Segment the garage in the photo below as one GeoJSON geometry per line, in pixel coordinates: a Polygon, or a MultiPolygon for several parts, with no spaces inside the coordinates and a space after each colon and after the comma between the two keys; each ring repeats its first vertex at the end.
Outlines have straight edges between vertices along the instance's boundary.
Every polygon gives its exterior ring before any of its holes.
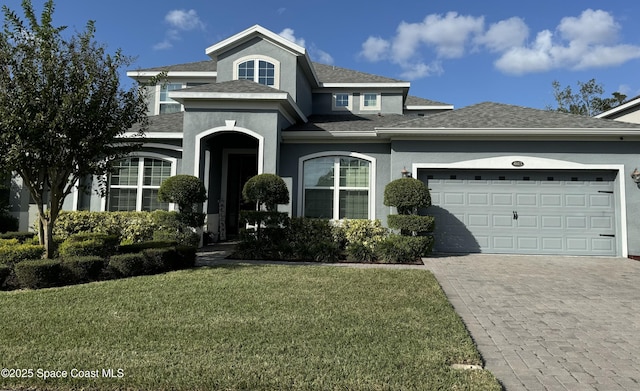
{"type": "Polygon", "coordinates": [[[509,170],[435,169],[418,169],[418,179],[424,181],[431,190],[432,206],[428,210],[428,214],[435,216],[436,222],[434,251],[449,253],[475,253],[551,254],[616,256],[618,252],[616,234],[616,199],[614,183],[618,172],[603,170],[535,170],[513,169],[509,170]]]}

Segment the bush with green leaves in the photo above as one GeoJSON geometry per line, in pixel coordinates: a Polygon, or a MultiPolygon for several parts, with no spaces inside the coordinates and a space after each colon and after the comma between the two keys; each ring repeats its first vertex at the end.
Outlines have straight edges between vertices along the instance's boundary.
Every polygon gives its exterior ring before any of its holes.
{"type": "Polygon", "coordinates": [[[198,206],[207,200],[206,190],[202,181],[197,177],[190,175],[181,174],[170,177],[163,181],[158,192],[158,199],[163,202],[173,203],[177,204],[182,222],[190,227],[200,227],[204,224],[205,214],[198,212],[198,206]]]}
{"type": "Polygon", "coordinates": [[[0,209],[0,233],[15,231],[19,230],[19,220],[15,217],[7,213],[0,209]]]}
{"type": "Polygon", "coordinates": [[[68,238],[59,246],[58,250],[60,257],[89,256],[93,256],[108,257],[116,253],[117,248],[119,241],[119,236],[100,233],[82,233],[73,235],[68,238]]]}
{"type": "Polygon", "coordinates": [[[5,288],[5,284],[7,280],[11,274],[13,269],[9,266],[0,264],[0,289],[4,289],[5,288]]]}
{"type": "Polygon", "coordinates": [[[302,260],[315,260],[317,249],[313,244],[323,242],[330,242],[340,244],[334,239],[333,228],[328,219],[322,219],[299,217],[290,218],[290,220],[286,235],[287,237],[286,242],[289,246],[288,250],[291,258],[302,260]]]}
{"type": "Polygon", "coordinates": [[[10,266],[26,260],[41,259],[44,253],[44,247],[40,245],[26,244],[22,244],[18,245],[0,247],[0,264],[4,264],[10,266]]]}
{"type": "Polygon", "coordinates": [[[146,268],[146,261],[145,256],[141,253],[131,253],[129,254],[120,254],[112,256],[109,260],[108,267],[110,271],[118,277],[126,278],[127,277],[137,276],[145,274],[146,268]]]}
{"type": "Polygon", "coordinates": [[[384,205],[389,206],[396,207],[399,214],[417,214],[418,209],[427,207],[431,205],[431,199],[429,190],[425,183],[415,178],[400,178],[389,183],[385,186],[384,195],[384,205]]]}
{"type": "Polygon", "coordinates": [[[433,244],[433,237],[429,236],[404,236],[395,234],[391,234],[377,245],[376,251],[379,261],[386,263],[413,263],[417,261],[421,258],[430,254],[433,244]]]}
{"type": "Polygon", "coordinates": [[[93,281],[97,281],[101,279],[101,275],[106,264],[105,259],[99,256],[75,256],[71,257],[63,258],[61,264],[62,268],[70,278],[70,283],[81,283],[93,281]]]}
{"type": "Polygon", "coordinates": [[[382,224],[380,220],[354,219],[347,219],[342,221],[337,229],[341,229],[344,232],[345,248],[347,252],[353,260],[360,261],[371,262],[375,260],[375,249],[378,243],[387,236],[388,230],[382,224]]]}
{"type": "Polygon", "coordinates": [[[33,232],[12,231],[10,232],[1,233],[0,235],[0,239],[17,239],[20,243],[24,243],[29,242],[35,237],[35,233],[33,232]]]}
{"type": "Polygon", "coordinates": [[[264,205],[267,211],[276,211],[278,204],[289,204],[289,192],[283,179],[275,174],[264,173],[255,176],[249,179],[244,186],[242,192],[244,200],[248,202],[256,203],[259,209],[264,205]]]}
{"type": "Polygon", "coordinates": [[[43,259],[41,260],[28,260],[20,262],[14,265],[14,270],[18,281],[21,287],[25,288],[36,289],[53,287],[62,285],[61,277],[63,274],[60,260],[43,259]]]}
{"type": "Polygon", "coordinates": [[[136,253],[141,252],[144,250],[152,248],[164,248],[176,246],[178,244],[176,241],[155,240],[151,241],[148,241],[123,245],[118,246],[118,254],[136,253]]]}
{"type": "Polygon", "coordinates": [[[175,247],[169,247],[167,248],[154,248],[143,250],[142,254],[143,254],[145,261],[145,267],[144,274],[154,274],[179,269],[177,268],[179,257],[175,247]]]}
{"type": "Polygon", "coordinates": [[[0,238],[0,247],[14,246],[17,245],[21,244],[19,240],[16,238],[8,239],[4,239],[0,238]]]}
{"type": "Polygon", "coordinates": [[[176,270],[192,268],[196,265],[197,251],[196,246],[178,245],[175,248],[177,254],[177,258],[174,265],[175,269],[176,270]]]}
{"type": "Polygon", "coordinates": [[[388,224],[390,228],[399,229],[403,234],[413,236],[423,236],[434,231],[435,219],[433,216],[409,215],[388,215],[388,224]]]}

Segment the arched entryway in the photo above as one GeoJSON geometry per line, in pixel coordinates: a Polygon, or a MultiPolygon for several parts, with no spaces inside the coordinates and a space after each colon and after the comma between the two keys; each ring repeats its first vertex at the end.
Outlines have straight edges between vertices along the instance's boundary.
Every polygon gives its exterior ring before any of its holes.
{"type": "Polygon", "coordinates": [[[207,187],[208,199],[204,206],[207,217],[207,230],[217,235],[220,240],[232,239],[238,235],[240,227],[239,220],[240,210],[252,210],[255,206],[242,200],[242,189],[247,180],[253,176],[262,172],[262,139],[260,135],[245,129],[236,128],[231,129],[227,128],[213,129],[200,135],[198,143],[199,150],[196,156],[202,157],[196,164],[196,171],[207,187]]]}

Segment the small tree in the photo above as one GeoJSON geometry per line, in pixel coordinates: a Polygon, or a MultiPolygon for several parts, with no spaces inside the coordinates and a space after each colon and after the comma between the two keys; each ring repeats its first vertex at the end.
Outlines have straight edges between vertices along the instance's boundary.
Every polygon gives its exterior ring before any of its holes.
{"type": "Polygon", "coordinates": [[[68,36],[63,35],[65,27],[52,26],[54,2],[50,0],[45,2],[40,20],[36,16],[30,0],[22,0],[22,6],[27,23],[6,6],[2,6],[5,22],[0,37],[0,169],[16,172],[22,179],[38,209],[40,242],[45,246],[47,258],[53,256],[53,228],[65,199],[76,187],[80,178],[93,175],[98,176],[103,194],[106,187],[104,181],[113,162],[123,158],[139,146],[139,137],[133,140],[123,138],[125,132],[137,124],[138,136],[142,137],[147,126],[146,103],[144,94],[139,85],[127,90],[121,88],[119,70],[132,61],[118,50],[112,56],[106,52],[105,48],[94,41],[95,29],[93,21],[88,22],[85,31],[68,36]]]}
{"type": "Polygon", "coordinates": [[[556,101],[557,107],[546,106],[548,110],[589,116],[593,116],[618,106],[626,100],[627,96],[619,92],[614,92],[610,98],[603,98],[604,88],[601,83],[597,83],[595,79],[592,79],[587,82],[576,82],[579,88],[578,92],[574,93],[571,87],[567,85],[563,90],[558,81],[553,81],[552,84],[554,97],[556,101]]]}
{"type": "Polygon", "coordinates": [[[427,207],[431,205],[431,199],[429,190],[423,182],[417,179],[411,178],[400,178],[387,184],[384,193],[384,205],[396,207],[399,214],[405,215],[410,214],[417,214],[419,208],[427,207]]]}
{"type": "Polygon", "coordinates": [[[257,204],[259,210],[262,205],[266,206],[267,211],[276,211],[278,204],[289,204],[289,192],[283,179],[275,174],[269,174],[265,173],[254,176],[248,180],[243,189],[243,198],[248,202],[253,202],[257,204]]]}
{"type": "Polygon", "coordinates": [[[204,223],[204,214],[198,211],[198,206],[207,200],[206,190],[201,180],[195,176],[189,175],[175,175],[163,181],[158,192],[158,199],[163,202],[176,203],[185,223],[191,227],[201,227],[204,223]]]}

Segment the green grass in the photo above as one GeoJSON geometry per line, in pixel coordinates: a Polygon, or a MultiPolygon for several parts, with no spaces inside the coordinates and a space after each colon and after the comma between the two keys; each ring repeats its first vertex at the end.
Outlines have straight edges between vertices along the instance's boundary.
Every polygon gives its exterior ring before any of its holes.
{"type": "Polygon", "coordinates": [[[460,319],[455,313],[432,275],[425,271],[286,266],[230,266],[187,270],[165,274],[36,291],[0,292],[0,368],[34,368],[34,379],[0,378],[0,388],[36,387],[42,389],[251,390],[500,390],[497,380],[487,371],[460,371],[449,368],[452,363],[480,363],[481,359],[460,319]],[[37,368],[48,370],[100,370],[109,368],[124,370],[123,378],[67,379],[37,379],[37,368]]]}

